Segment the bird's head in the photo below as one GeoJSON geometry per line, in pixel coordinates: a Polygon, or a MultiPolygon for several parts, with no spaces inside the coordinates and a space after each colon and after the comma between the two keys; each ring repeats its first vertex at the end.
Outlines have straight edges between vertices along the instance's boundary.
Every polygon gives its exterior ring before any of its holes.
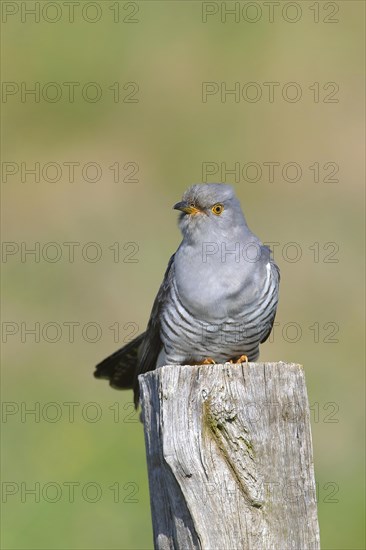
{"type": "Polygon", "coordinates": [[[202,241],[202,239],[217,237],[224,238],[232,237],[235,232],[247,227],[239,202],[235,196],[233,188],[229,185],[225,184],[215,184],[196,184],[187,189],[183,196],[181,201],[175,204],[173,208],[181,211],[178,224],[184,236],[192,240],[202,241]]]}

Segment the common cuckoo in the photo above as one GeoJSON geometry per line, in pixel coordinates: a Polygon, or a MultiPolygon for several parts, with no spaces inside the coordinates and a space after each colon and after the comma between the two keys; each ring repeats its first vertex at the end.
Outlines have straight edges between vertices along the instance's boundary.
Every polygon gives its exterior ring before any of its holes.
{"type": "Polygon", "coordinates": [[[189,188],[174,208],[180,211],[179,224],[183,237],[181,244],[170,259],[161,285],[154,302],[146,331],[97,365],[95,377],[108,379],[113,388],[133,388],[136,407],[139,400],[138,376],[163,365],[194,364],[253,361],[259,357],[259,344],[265,342],[271,332],[277,308],[280,274],[269,250],[249,229],[239,203],[232,187],[226,184],[196,184],[189,188]]]}

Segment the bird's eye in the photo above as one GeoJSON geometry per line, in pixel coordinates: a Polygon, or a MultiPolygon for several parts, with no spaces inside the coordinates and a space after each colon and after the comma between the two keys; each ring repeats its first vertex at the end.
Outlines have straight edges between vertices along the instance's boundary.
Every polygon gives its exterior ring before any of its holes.
{"type": "Polygon", "coordinates": [[[219,203],[216,203],[211,209],[211,210],[215,215],[219,215],[223,212],[224,208],[223,204],[219,203]]]}

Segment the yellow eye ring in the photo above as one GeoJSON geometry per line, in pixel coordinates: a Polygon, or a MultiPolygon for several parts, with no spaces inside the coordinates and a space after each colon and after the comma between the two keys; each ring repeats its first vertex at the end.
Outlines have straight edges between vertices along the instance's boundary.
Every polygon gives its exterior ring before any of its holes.
{"type": "Polygon", "coordinates": [[[223,212],[224,208],[224,205],[220,203],[216,203],[211,209],[211,210],[215,215],[219,215],[223,212]]]}

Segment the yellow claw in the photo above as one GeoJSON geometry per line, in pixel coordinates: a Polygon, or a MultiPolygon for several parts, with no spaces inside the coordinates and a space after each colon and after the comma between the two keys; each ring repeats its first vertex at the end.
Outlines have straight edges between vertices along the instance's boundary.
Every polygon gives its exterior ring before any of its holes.
{"type": "Polygon", "coordinates": [[[231,359],[227,362],[234,364],[239,364],[245,362],[247,365],[248,363],[248,357],[245,355],[241,355],[237,360],[231,359]]]}
{"type": "Polygon", "coordinates": [[[197,364],[200,365],[205,365],[212,364],[216,364],[215,360],[213,358],[209,357],[206,358],[202,361],[197,364]]]}

